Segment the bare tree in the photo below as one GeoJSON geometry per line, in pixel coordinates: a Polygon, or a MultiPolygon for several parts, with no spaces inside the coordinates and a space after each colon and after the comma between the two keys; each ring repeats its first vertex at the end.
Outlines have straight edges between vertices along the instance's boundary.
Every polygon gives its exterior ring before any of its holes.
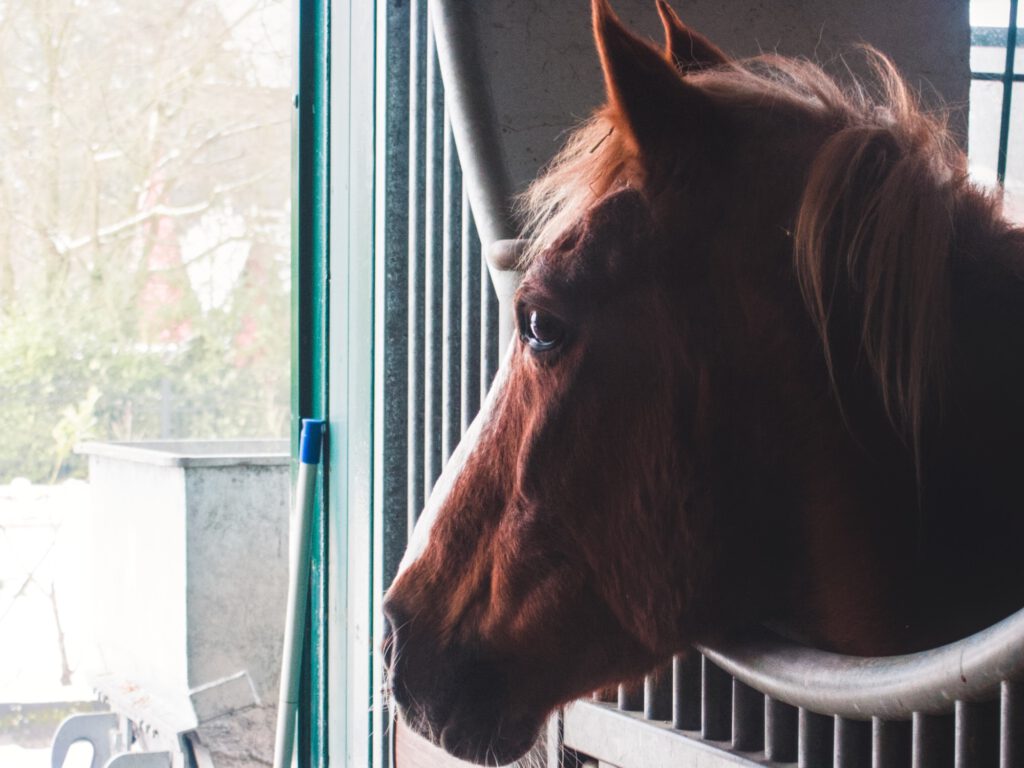
{"type": "Polygon", "coordinates": [[[67,409],[103,437],[228,436],[283,431],[287,407],[289,68],[286,60],[288,15],[280,0],[90,0],[34,0],[30,3],[0,3],[0,394],[0,408],[10,429],[32,436],[0,448],[0,478],[14,474],[44,475],[43,466],[55,459],[54,429],[68,433],[67,409]],[[94,420],[83,419],[80,410],[91,385],[99,388],[94,420]]]}

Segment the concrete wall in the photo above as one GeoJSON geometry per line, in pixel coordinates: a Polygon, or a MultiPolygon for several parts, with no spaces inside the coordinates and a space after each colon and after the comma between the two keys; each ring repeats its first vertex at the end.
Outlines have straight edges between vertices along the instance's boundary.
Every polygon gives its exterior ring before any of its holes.
{"type": "Polygon", "coordinates": [[[289,455],[283,441],[175,441],[125,444],[87,443],[78,450],[89,455],[94,527],[92,546],[96,666],[87,676],[110,700],[112,709],[172,734],[256,703],[276,701],[288,579],[289,455]]]}
{"type": "MultiPolygon", "coordinates": [[[[745,0],[674,0],[674,6],[684,21],[705,34],[734,56],[746,56],[768,51],[813,58],[834,72],[844,69],[836,55],[857,43],[869,43],[889,55],[930,103],[944,102],[958,110],[953,123],[961,134],[966,132],[966,108],[970,82],[968,0],[745,0]]],[[[477,0],[474,5],[480,32],[483,57],[492,73],[492,94],[505,146],[506,159],[516,187],[520,190],[560,145],[563,134],[601,102],[603,96],[598,62],[591,37],[587,0],[477,0]]],[[[612,0],[619,15],[637,31],[661,42],[662,34],[654,0],[612,0]]]]}

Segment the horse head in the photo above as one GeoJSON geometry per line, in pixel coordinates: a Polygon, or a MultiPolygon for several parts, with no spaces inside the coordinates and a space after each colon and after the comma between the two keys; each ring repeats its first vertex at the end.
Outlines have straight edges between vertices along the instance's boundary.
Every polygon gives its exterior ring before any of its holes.
{"type": "MultiPolygon", "coordinates": [[[[526,206],[531,247],[515,301],[516,337],[465,453],[444,478],[440,503],[426,515],[384,605],[389,628],[385,644],[393,697],[408,724],[458,757],[479,762],[506,763],[527,751],[547,714],[560,704],[609,684],[637,677],[691,644],[787,608],[779,603],[796,574],[795,539],[807,501],[857,477],[818,469],[855,449],[833,391],[821,326],[807,307],[825,306],[833,279],[809,268],[798,274],[800,242],[830,239],[847,208],[839,192],[828,211],[808,221],[806,187],[822,148],[852,121],[845,95],[815,67],[766,57],[757,66],[738,66],[659,1],[667,42],[662,51],[626,30],[604,0],[593,0],[593,22],[608,101],[580,130],[529,193],[526,206]]],[[[878,138],[845,166],[850,185],[865,184],[901,147],[879,130],[878,138]]],[[[888,444],[906,467],[905,445],[875,400],[866,410],[890,437],[888,444]]],[[[829,532],[849,543],[871,531],[829,532]]],[[[913,496],[913,483],[893,486],[913,496]]]]}

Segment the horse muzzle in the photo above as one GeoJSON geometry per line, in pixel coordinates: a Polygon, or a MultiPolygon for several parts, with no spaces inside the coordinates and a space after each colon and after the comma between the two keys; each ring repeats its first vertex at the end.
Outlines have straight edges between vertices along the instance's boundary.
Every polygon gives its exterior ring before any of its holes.
{"type": "Polygon", "coordinates": [[[392,699],[397,705],[398,713],[410,728],[457,758],[479,764],[502,765],[512,762],[525,754],[536,740],[543,719],[535,713],[517,712],[511,701],[509,686],[500,664],[469,648],[450,645],[446,647],[414,629],[413,624],[386,602],[383,647],[392,699]]]}

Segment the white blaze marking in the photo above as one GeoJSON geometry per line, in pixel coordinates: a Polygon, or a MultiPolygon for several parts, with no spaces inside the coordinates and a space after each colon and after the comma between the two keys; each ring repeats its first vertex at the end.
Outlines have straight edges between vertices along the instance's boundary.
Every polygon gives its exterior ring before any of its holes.
{"type": "Polygon", "coordinates": [[[482,406],[445,466],[428,499],[411,535],[396,575],[395,580],[418,559],[427,548],[431,531],[439,511],[447,498],[469,455],[473,452],[485,426],[492,416],[494,404],[507,378],[509,364],[515,343],[514,338],[508,348],[482,406]]]}

